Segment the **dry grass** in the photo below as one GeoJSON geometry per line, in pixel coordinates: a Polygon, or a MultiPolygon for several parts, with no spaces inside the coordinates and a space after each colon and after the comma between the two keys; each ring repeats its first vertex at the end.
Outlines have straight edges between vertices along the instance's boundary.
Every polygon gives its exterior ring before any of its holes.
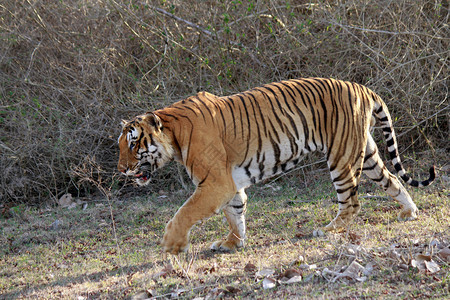
{"type": "MultiPolygon", "coordinates": [[[[25,1],[3,1],[0,5],[0,152],[0,199],[17,203],[28,203],[55,200],[68,191],[77,196],[91,193],[97,189],[89,183],[79,181],[80,171],[120,187],[125,182],[112,180],[117,156],[116,138],[119,130],[119,120],[141,112],[161,107],[201,90],[206,90],[220,95],[241,91],[260,84],[287,78],[317,76],[352,80],[369,86],[383,96],[393,114],[402,149],[409,153],[439,149],[448,147],[448,94],[449,20],[448,1],[379,1],[375,4],[362,0],[339,1],[223,1],[198,1],[189,5],[181,1],[57,1],[29,0],[25,1]]],[[[173,179],[172,172],[162,173],[159,182],[169,186],[173,179]]]]}
{"type": "Polygon", "coordinates": [[[182,192],[127,199],[92,199],[84,210],[82,204],[74,208],[30,208],[23,205],[11,208],[9,217],[0,219],[0,277],[0,299],[121,299],[139,295],[159,299],[204,297],[201,299],[231,298],[310,299],[365,298],[376,299],[397,298],[406,299],[445,298],[449,296],[450,262],[440,254],[445,248],[449,251],[450,239],[449,188],[448,179],[438,178],[436,184],[425,190],[409,189],[420,211],[419,220],[402,223],[396,220],[399,206],[388,198],[367,196],[379,194],[379,190],[365,179],[360,187],[362,210],[347,232],[313,238],[313,231],[328,222],[335,214],[337,206],[332,200],[335,196],[327,171],[309,173],[305,177],[293,175],[273,183],[250,188],[247,218],[249,239],[244,249],[231,254],[214,253],[207,249],[212,241],[225,236],[228,227],[218,215],[192,229],[190,252],[179,256],[163,255],[159,243],[166,223],[189,194],[182,192]],[[419,254],[430,256],[440,269],[434,272],[412,266],[419,254]],[[353,262],[361,264],[366,270],[338,278],[330,272],[342,273],[353,262]],[[280,283],[287,270],[294,270],[301,275],[301,282],[289,284],[280,283]],[[264,289],[263,276],[257,272],[271,270],[274,274],[266,276],[279,281],[273,289],[264,289]]]}

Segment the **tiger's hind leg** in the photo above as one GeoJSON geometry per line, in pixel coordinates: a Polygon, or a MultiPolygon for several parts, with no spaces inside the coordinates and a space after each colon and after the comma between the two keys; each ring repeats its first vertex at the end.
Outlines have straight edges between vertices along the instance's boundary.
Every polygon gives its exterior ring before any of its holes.
{"type": "Polygon", "coordinates": [[[402,210],[397,218],[402,221],[413,220],[417,218],[417,212],[418,210],[407,191],[397,178],[387,169],[378,153],[378,149],[372,137],[370,135],[369,137],[366,149],[366,154],[363,167],[363,172],[379,186],[389,195],[402,205],[402,210]]]}
{"type": "Polygon", "coordinates": [[[359,157],[353,167],[349,165],[341,169],[341,171],[332,171],[331,174],[338,198],[339,208],[337,216],[323,229],[326,231],[340,231],[350,224],[353,218],[360,210],[360,204],[358,198],[358,185],[360,180],[362,164],[362,157],[359,157]]]}
{"type": "Polygon", "coordinates": [[[356,177],[352,181],[343,188],[341,188],[338,184],[334,183],[336,189],[338,194],[338,199],[339,207],[337,216],[323,229],[326,231],[338,231],[342,230],[351,223],[355,215],[359,212],[360,208],[360,204],[358,198],[358,191],[359,175],[357,179],[356,177]]]}
{"type": "Polygon", "coordinates": [[[232,251],[236,249],[244,246],[245,234],[246,234],[245,215],[247,203],[247,196],[243,188],[237,192],[235,196],[223,209],[225,215],[228,222],[230,226],[230,232],[227,237],[226,241],[220,240],[215,242],[210,246],[211,250],[220,251],[232,251]]]}

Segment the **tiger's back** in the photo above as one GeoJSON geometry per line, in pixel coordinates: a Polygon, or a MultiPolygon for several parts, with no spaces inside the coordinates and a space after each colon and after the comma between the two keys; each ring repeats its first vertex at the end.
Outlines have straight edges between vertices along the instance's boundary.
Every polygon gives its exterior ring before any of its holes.
{"type": "MultiPolygon", "coordinates": [[[[208,160],[214,161],[221,159],[218,142],[226,148],[226,157],[230,162],[237,190],[241,188],[286,171],[297,165],[305,154],[316,151],[327,153],[328,159],[336,157],[344,158],[348,161],[355,161],[359,153],[354,149],[364,147],[374,103],[367,95],[370,90],[358,84],[327,79],[304,79],[286,81],[270,84],[227,97],[219,97],[203,92],[155,113],[163,118],[176,115],[188,118],[194,132],[196,127],[208,140],[191,146],[197,154],[202,156],[202,164],[206,164],[208,160]],[[355,147],[342,147],[342,142],[346,145],[353,143],[355,147]],[[338,101],[333,101],[333,96],[339,94],[338,101]]],[[[185,157],[185,166],[194,165],[189,163],[185,157]]]]}
{"type": "MultiPolygon", "coordinates": [[[[184,164],[189,174],[197,186],[197,190],[168,224],[163,242],[166,251],[175,253],[187,246],[186,230],[181,230],[184,234],[176,235],[180,228],[189,228],[197,221],[223,209],[232,230],[227,239],[213,244],[212,249],[229,250],[243,245],[245,237],[245,219],[246,197],[244,189],[252,184],[286,171],[296,166],[307,153],[317,151],[323,152],[326,156],[332,180],[338,194],[339,208],[338,216],[325,228],[329,230],[344,227],[359,210],[357,189],[362,171],[404,206],[400,215],[401,219],[415,219],[417,209],[401,183],[386,168],[378,153],[376,144],[370,134],[370,129],[374,116],[380,120],[393,164],[403,180],[412,185],[427,186],[434,178],[434,170],[430,170],[430,180],[420,182],[410,179],[401,165],[391,119],[386,106],[379,96],[367,88],[359,84],[331,79],[311,78],[272,83],[230,96],[220,97],[204,92],[152,113],[153,119],[161,123],[160,135],[169,140],[174,153],[173,158],[184,164]],[[204,211],[198,212],[199,203],[204,204],[204,211]]],[[[148,139],[158,146],[158,136],[155,131],[148,139]]]]}

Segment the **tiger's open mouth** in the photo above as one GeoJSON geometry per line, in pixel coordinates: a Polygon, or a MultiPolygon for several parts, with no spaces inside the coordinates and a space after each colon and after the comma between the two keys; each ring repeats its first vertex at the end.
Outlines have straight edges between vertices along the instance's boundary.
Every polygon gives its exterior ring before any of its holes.
{"type": "Polygon", "coordinates": [[[151,177],[150,174],[145,171],[141,171],[141,172],[134,175],[135,179],[136,177],[136,181],[139,185],[143,185],[146,184],[150,181],[151,177]]]}

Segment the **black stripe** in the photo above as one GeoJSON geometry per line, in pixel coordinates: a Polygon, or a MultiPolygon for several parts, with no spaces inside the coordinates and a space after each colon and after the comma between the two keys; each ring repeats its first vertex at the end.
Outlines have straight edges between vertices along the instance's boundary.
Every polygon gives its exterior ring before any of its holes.
{"type": "Polygon", "coordinates": [[[252,162],[253,158],[251,158],[249,162],[244,168],[245,171],[247,176],[249,177],[247,178],[251,178],[251,171],[250,173],[249,168],[252,162]]]}
{"type": "Polygon", "coordinates": [[[265,117],[262,112],[259,101],[257,101],[256,97],[252,94],[254,93],[248,93],[248,97],[249,96],[255,101],[253,101],[256,105],[258,109],[259,115],[262,121],[262,125],[264,129],[265,136],[267,136],[267,129],[266,124],[265,117]]]}
{"type": "Polygon", "coordinates": [[[394,141],[392,137],[391,139],[387,140],[386,141],[387,147],[390,147],[394,145],[394,141]]]}
{"type": "Polygon", "coordinates": [[[179,120],[178,117],[172,114],[160,111],[158,111],[158,115],[162,115],[173,118],[178,121],[179,120]]]}
{"type": "MultiPolygon", "coordinates": [[[[333,81],[332,82],[332,86],[336,88],[336,90],[335,97],[333,97],[334,101],[330,101],[333,108],[333,113],[332,111],[331,116],[334,120],[334,126],[331,126],[331,133],[328,135],[332,138],[328,147],[327,160],[329,160],[330,154],[334,145],[335,139],[336,141],[337,136],[336,132],[338,127],[339,121],[339,116],[340,114],[338,110],[337,101],[334,99],[338,98],[341,92],[340,90],[340,86],[339,82],[333,81]]],[[[330,166],[330,171],[332,171],[335,169],[336,165],[336,161],[335,164],[330,166]]]]}
{"type": "Polygon", "coordinates": [[[373,157],[377,152],[375,149],[372,153],[368,154],[364,157],[364,162],[365,162],[369,159],[373,157]]]}
{"type": "Polygon", "coordinates": [[[246,94],[243,95],[248,99],[248,104],[249,102],[252,108],[253,114],[252,114],[256,125],[257,133],[258,147],[257,151],[258,155],[257,159],[259,160],[259,154],[262,148],[262,147],[261,128],[260,128],[255,108],[255,105],[250,97],[246,94]]]}
{"type": "Polygon", "coordinates": [[[398,153],[396,148],[394,151],[390,152],[389,153],[390,159],[392,160],[398,157],[398,153]]]}
{"type": "Polygon", "coordinates": [[[382,110],[383,112],[383,108],[380,104],[380,107],[375,111],[375,115],[376,113],[378,115],[382,110]]]}
{"type": "Polygon", "coordinates": [[[271,99],[274,99],[276,102],[280,111],[283,115],[287,115],[285,114],[285,110],[282,106],[278,98],[276,93],[275,92],[271,87],[273,85],[265,85],[264,88],[268,90],[273,96],[273,98],[268,97],[271,99]]]}
{"type": "Polygon", "coordinates": [[[369,171],[375,169],[375,168],[378,164],[378,162],[377,162],[371,166],[367,167],[363,167],[363,171],[369,171]]]}
{"type": "MultiPolygon", "coordinates": [[[[344,180],[348,175],[350,171],[351,170],[345,169],[344,170],[340,172],[340,173],[337,177],[332,180],[333,183],[344,180]]],[[[331,167],[330,168],[331,170],[331,167]]]]}
{"type": "Polygon", "coordinates": [[[236,118],[235,118],[233,106],[231,105],[229,97],[225,100],[224,101],[228,107],[230,112],[231,112],[231,115],[233,122],[234,137],[236,137],[236,118]]]}
{"type": "MultiPolygon", "coordinates": [[[[275,128],[271,120],[272,119],[268,119],[270,125],[272,130],[272,133],[275,134],[276,139],[279,144],[280,142],[280,138],[278,134],[278,130],[276,129],[275,128]]],[[[269,137],[271,138],[272,135],[271,135],[269,131],[269,137]]],[[[284,127],[281,127],[281,131],[283,128],[284,127]]]]}
{"type": "MultiPolygon", "coordinates": [[[[300,118],[305,139],[305,143],[304,147],[307,151],[311,151],[311,150],[308,144],[309,136],[309,129],[308,124],[304,115],[302,111],[296,104],[297,103],[293,103],[293,105],[296,110],[297,114],[300,118]]],[[[300,90],[298,89],[296,85],[294,85],[294,87],[297,91],[298,92],[300,97],[302,98],[302,94],[300,90]]],[[[298,84],[298,82],[294,82],[293,80],[293,83],[298,84]]]]}
{"type": "Polygon", "coordinates": [[[381,173],[380,177],[376,178],[370,178],[374,181],[377,182],[381,182],[385,177],[383,173],[381,173]]]}
{"type": "Polygon", "coordinates": [[[209,170],[208,172],[204,178],[199,182],[198,186],[201,186],[205,181],[208,177],[209,175],[209,170]]]}
{"type": "Polygon", "coordinates": [[[273,140],[271,135],[269,135],[269,137],[273,150],[274,157],[275,163],[273,170],[273,174],[277,173],[278,167],[278,166],[280,163],[280,153],[281,155],[280,149],[277,143],[273,140]]]}
{"type": "MultiPolygon", "coordinates": [[[[341,189],[336,189],[336,190],[338,194],[342,194],[346,192],[355,188],[354,186],[349,186],[349,187],[341,189]]],[[[352,193],[349,195],[352,196],[352,193]]]]}
{"type": "Polygon", "coordinates": [[[244,208],[244,204],[240,204],[242,205],[232,205],[230,206],[237,210],[239,209],[243,209],[244,208]]]}
{"type": "Polygon", "coordinates": [[[210,116],[214,123],[214,121],[213,115],[207,104],[202,100],[201,100],[199,96],[195,96],[195,100],[196,99],[205,107],[208,112],[210,116]]]}
{"type": "Polygon", "coordinates": [[[273,104],[273,102],[269,95],[264,91],[260,89],[257,89],[265,98],[269,103],[271,106],[273,114],[277,122],[280,126],[280,128],[283,128],[283,123],[276,112],[275,108],[273,104]]]}
{"type": "Polygon", "coordinates": [[[259,163],[259,169],[260,173],[259,176],[259,180],[263,180],[262,179],[264,175],[265,164],[264,166],[265,158],[265,152],[262,157],[262,159],[259,163]]]}

